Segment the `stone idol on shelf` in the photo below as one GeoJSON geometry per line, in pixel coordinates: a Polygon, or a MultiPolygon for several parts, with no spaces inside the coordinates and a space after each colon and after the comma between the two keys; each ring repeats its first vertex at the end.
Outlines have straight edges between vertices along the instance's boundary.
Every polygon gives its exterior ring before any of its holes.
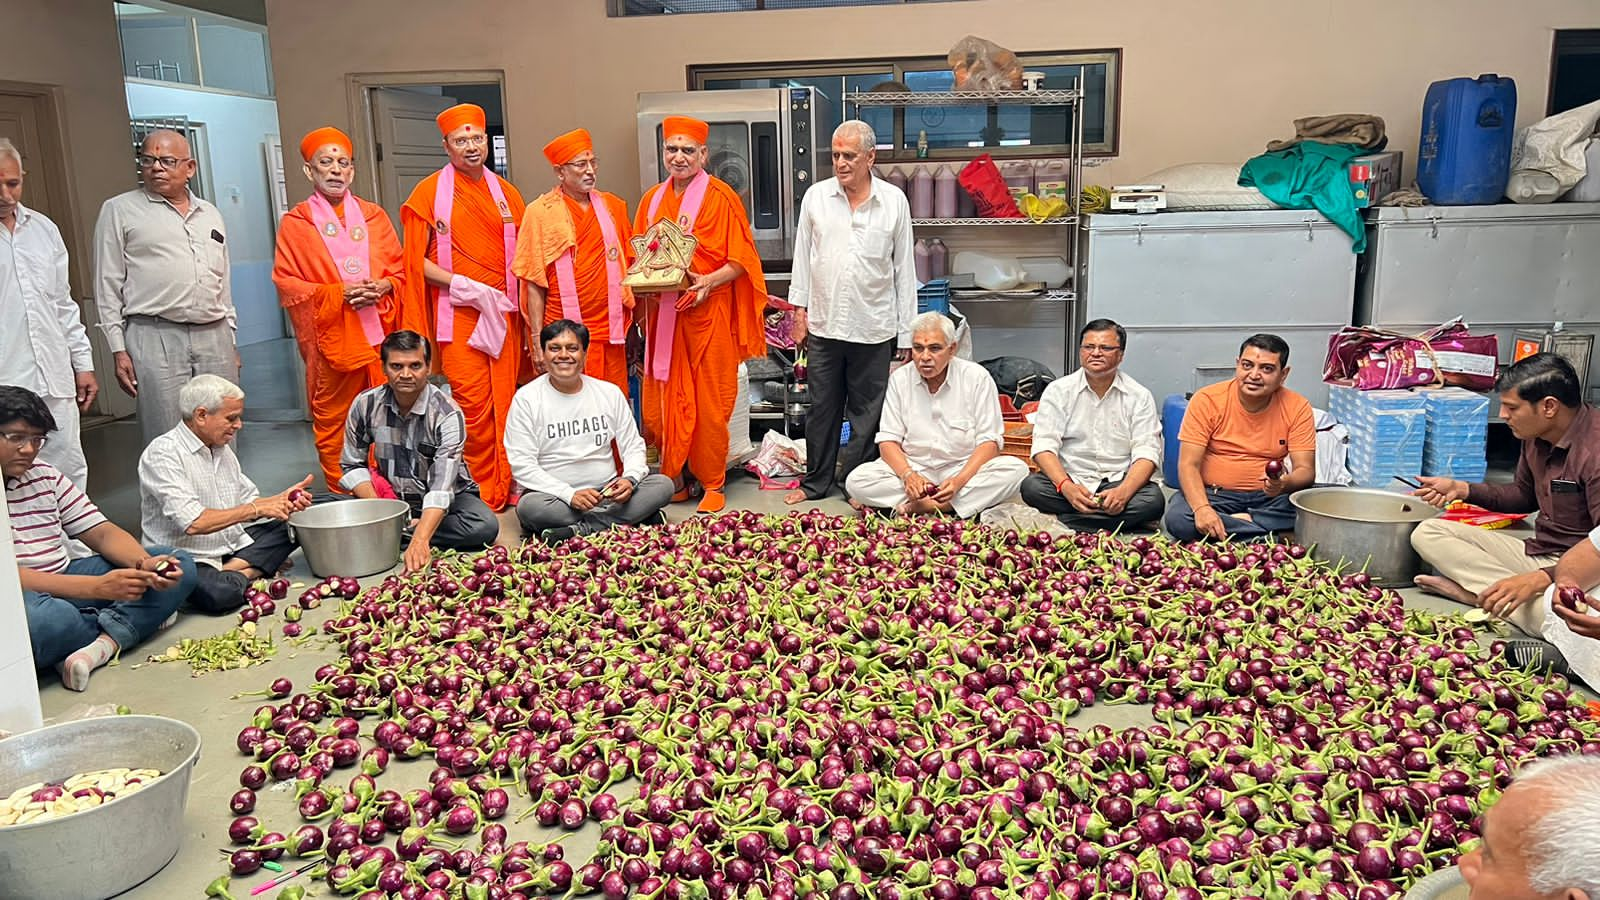
{"type": "Polygon", "coordinates": [[[637,292],[651,293],[679,290],[689,285],[688,272],[697,243],[696,238],[685,233],[678,223],[671,219],[662,219],[650,227],[644,234],[633,237],[631,241],[637,257],[623,278],[623,285],[637,292]]]}

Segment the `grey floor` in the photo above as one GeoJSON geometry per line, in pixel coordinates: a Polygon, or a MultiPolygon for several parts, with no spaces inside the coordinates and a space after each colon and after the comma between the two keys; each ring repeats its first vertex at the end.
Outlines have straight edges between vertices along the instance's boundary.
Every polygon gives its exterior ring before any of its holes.
{"type": "MultiPolygon", "coordinates": [[[[123,896],[141,899],[199,895],[205,885],[226,869],[219,848],[226,846],[227,798],[238,788],[237,775],[248,761],[234,751],[234,737],[259,700],[234,697],[238,692],[258,690],[274,677],[288,676],[301,691],[310,685],[314,668],[333,656],[332,648],[315,643],[302,647],[282,645],[277,657],[261,668],[216,673],[194,681],[181,663],[153,664],[144,659],[181,639],[211,636],[233,626],[234,618],[189,615],[149,645],[124,656],[117,666],[97,672],[85,694],[68,693],[50,673],[40,678],[41,697],[47,719],[71,719],[95,704],[126,704],[136,712],[169,716],[189,722],[202,734],[205,749],[194,772],[178,857],[154,878],[123,896]]],[[[264,491],[273,492],[317,470],[308,426],[294,415],[297,399],[292,362],[286,343],[252,350],[246,361],[247,422],[238,446],[245,469],[264,491]]],[[[91,428],[83,435],[90,466],[91,495],[113,521],[137,533],[139,500],[135,474],[139,432],[132,422],[117,422],[91,428]]],[[[733,474],[727,490],[730,508],[777,512],[787,510],[780,492],[761,490],[755,479],[733,474]]],[[[1084,727],[1101,722],[1117,729],[1151,722],[1144,707],[1100,705],[1079,714],[1084,727]]],[[[298,823],[291,789],[262,791],[257,813],[279,829],[298,823]]],[[[405,789],[422,784],[429,768],[420,762],[398,764],[386,781],[405,789]]],[[[1462,608],[1411,589],[1401,592],[1407,607],[1457,613],[1462,608]]],[[[568,858],[588,859],[598,836],[591,827],[567,840],[568,858]]],[[[526,823],[511,826],[513,838],[545,841],[557,836],[526,823]]],[[[235,881],[235,896],[248,896],[249,889],[268,880],[264,873],[235,881]]],[[[519,539],[513,514],[502,515],[502,540],[509,544],[519,539]]],[[[810,505],[843,515],[849,509],[841,498],[810,505]]],[[[668,518],[678,520],[694,514],[692,502],[671,507],[668,518]]],[[[331,614],[331,606],[307,614],[306,622],[314,628],[331,614]]],[[[293,575],[297,584],[311,580],[302,563],[293,575]]]]}

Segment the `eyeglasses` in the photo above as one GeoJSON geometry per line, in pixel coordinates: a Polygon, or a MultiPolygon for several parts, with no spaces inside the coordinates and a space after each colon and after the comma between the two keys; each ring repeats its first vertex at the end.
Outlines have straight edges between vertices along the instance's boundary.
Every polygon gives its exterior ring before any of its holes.
{"type": "Polygon", "coordinates": [[[1084,344],[1080,346],[1080,351],[1086,354],[1091,354],[1098,352],[1108,355],[1122,350],[1121,346],[1108,345],[1084,344]]]}
{"type": "Polygon", "coordinates": [[[458,149],[466,149],[473,146],[480,146],[486,144],[488,139],[486,135],[482,134],[475,134],[451,139],[449,143],[454,147],[458,149]]]}
{"type": "Polygon", "coordinates": [[[665,155],[675,155],[692,156],[697,154],[701,148],[693,146],[665,145],[663,149],[665,155]]]}
{"type": "Polygon", "coordinates": [[[182,158],[169,156],[158,157],[146,154],[140,154],[137,159],[141,167],[165,169],[174,169],[181,163],[192,159],[187,157],[182,158]]]}
{"type": "Polygon", "coordinates": [[[25,432],[0,432],[0,437],[12,447],[19,448],[30,445],[37,449],[44,447],[48,441],[48,435],[25,432]]]}
{"type": "Polygon", "coordinates": [[[598,167],[598,158],[591,158],[587,160],[576,160],[563,164],[565,168],[566,166],[578,171],[597,171],[598,167]]]}

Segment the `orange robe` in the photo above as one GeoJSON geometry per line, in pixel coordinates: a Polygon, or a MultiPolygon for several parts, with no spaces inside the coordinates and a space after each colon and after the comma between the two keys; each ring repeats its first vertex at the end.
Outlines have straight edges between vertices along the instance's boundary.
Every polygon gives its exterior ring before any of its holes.
{"type": "MultiPolygon", "coordinates": [[[[573,267],[582,322],[589,330],[591,338],[584,373],[614,384],[629,397],[626,345],[609,343],[611,337],[606,250],[598,218],[591,207],[580,204],[557,188],[533,201],[524,216],[513,267],[518,276],[542,288],[546,294],[542,321],[529,324],[535,341],[539,329],[565,317],[556,260],[572,244],[546,224],[563,210],[569,219],[576,244],[573,267]]],[[[625,202],[611,193],[599,192],[615,224],[621,252],[620,266],[625,274],[635,255],[630,242],[632,221],[627,215],[625,202]]],[[[630,323],[635,300],[630,289],[623,287],[621,297],[625,312],[624,323],[630,323]]]]}
{"type": "MultiPolygon", "coordinates": [[[[647,347],[641,407],[645,428],[659,444],[662,474],[676,478],[686,466],[708,491],[723,489],[729,444],[729,423],[737,393],[737,368],[741,361],[766,354],[763,315],[768,296],[759,257],[742,201],[732,187],[712,176],[692,232],[697,242],[690,270],[707,275],[731,261],[742,265],[745,275],[712,291],[704,303],[678,312],[671,355],[671,373],[665,382],[652,377],[650,364],[660,295],[642,295],[647,347]]],[[[682,196],[670,186],[657,185],[645,194],[638,207],[634,232],[641,235],[658,219],[677,218],[682,196]],[[654,192],[666,189],[655,218],[647,220],[654,192]]]]}
{"type": "MultiPolygon", "coordinates": [[[[524,355],[522,318],[517,312],[508,315],[507,336],[498,359],[469,346],[468,339],[478,322],[479,312],[470,306],[453,307],[453,341],[435,346],[440,369],[450,382],[453,398],[464,412],[467,432],[464,458],[486,504],[497,511],[506,507],[513,482],[503,440],[510,403],[517,386],[524,355]]],[[[452,272],[502,291],[507,291],[502,216],[483,177],[475,181],[457,172],[451,221],[452,272]]],[[[402,228],[404,239],[405,311],[416,310],[422,318],[413,326],[432,339],[436,334],[437,287],[427,284],[423,276],[423,258],[437,261],[434,203],[438,172],[420,181],[402,208],[402,228]]],[[[522,197],[509,182],[501,179],[511,221],[520,222],[525,208],[522,197]]]]}
{"type": "MultiPolygon", "coordinates": [[[[311,216],[309,201],[302,201],[283,217],[277,236],[273,278],[280,302],[290,316],[298,349],[306,367],[306,390],[318,456],[328,489],[337,491],[341,473],[340,459],[348,410],[357,393],[385,382],[377,348],[368,344],[357,313],[344,301],[342,276],[311,216]]],[[[365,219],[372,280],[390,279],[397,287],[378,307],[385,334],[396,329],[401,316],[402,253],[399,239],[383,207],[356,197],[365,219]]],[[[335,203],[332,208],[342,221],[343,203],[335,203]]]]}

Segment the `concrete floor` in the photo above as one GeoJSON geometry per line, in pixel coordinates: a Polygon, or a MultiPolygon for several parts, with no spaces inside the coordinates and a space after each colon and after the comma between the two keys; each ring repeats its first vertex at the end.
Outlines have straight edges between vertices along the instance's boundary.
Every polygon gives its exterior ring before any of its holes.
{"type": "MultiPolygon", "coordinates": [[[[237,775],[249,761],[235,752],[234,738],[260,699],[233,697],[240,692],[258,690],[274,677],[289,677],[300,690],[310,685],[315,668],[336,654],[318,641],[301,648],[281,644],[278,656],[264,666],[192,679],[183,663],[153,664],[144,659],[185,637],[202,638],[233,627],[234,617],[187,616],[165,634],[124,657],[118,666],[97,672],[86,692],[77,695],[62,688],[51,673],[39,682],[46,719],[68,719],[92,704],[126,704],[136,712],[168,716],[188,722],[200,731],[205,746],[193,777],[179,856],[153,879],[122,896],[143,900],[196,895],[227,867],[218,849],[227,846],[228,799],[238,787],[237,775]]],[[[249,411],[260,398],[272,419],[286,418],[294,396],[280,390],[280,397],[247,386],[247,426],[238,447],[244,466],[264,492],[276,491],[316,469],[308,426],[298,421],[260,421],[249,411]]],[[[91,474],[91,494],[113,521],[137,533],[139,500],[135,474],[138,431],[131,422],[118,422],[92,429],[84,434],[91,474]]],[[[737,473],[730,478],[728,497],[731,508],[783,512],[782,492],[761,491],[755,479],[737,473]]],[[[1084,727],[1101,722],[1117,729],[1151,723],[1146,707],[1101,705],[1080,715],[1084,727]]],[[[289,785],[261,793],[257,814],[279,828],[299,825],[289,785]]],[[[398,764],[384,783],[406,789],[424,784],[428,766],[416,762],[398,764]]],[[[1401,592],[1408,607],[1446,612],[1461,611],[1448,602],[1409,590],[1401,592]]],[[[567,840],[568,859],[587,860],[598,831],[590,828],[567,840]]],[[[548,840],[557,836],[527,822],[510,827],[513,839],[548,840]]],[[[235,880],[234,895],[242,897],[272,877],[266,872],[235,880]]],[[[502,515],[502,541],[510,543],[520,539],[513,514],[502,515]]],[[[834,498],[815,505],[835,514],[849,511],[842,499],[834,498]]],[[[326,607],[306,615],[309,632],[333,611],[326,607]]],[[[668,510],[674,522],[693,514],[693,504],[685,503],[668,510]]],[[[312,580],[302,561],[293,576],[296,583],[312,580]]],[[[524,807],[514,803],[513,816],[524,807]]]]}

